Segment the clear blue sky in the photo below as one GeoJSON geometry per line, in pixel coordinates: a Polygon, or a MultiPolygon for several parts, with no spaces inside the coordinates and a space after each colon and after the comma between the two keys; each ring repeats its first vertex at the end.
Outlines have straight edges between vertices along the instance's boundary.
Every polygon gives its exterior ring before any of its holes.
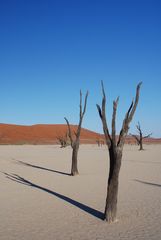
{"type": "Polygon", "coordinates": [[[86,115],[82,126],[102,133],[102,126],[96,108],[96,103],[101,103],[101,96],[100,79],[104,81],[107,98],[107,117],[110,129],[111,125],[112,102],[119,94],[120,98],[117,119],[117,132],[119,132],[123,118],[132,99],[135,95],[135,89],[138,82],[143,81],[139,105],[131,126],[130,132],[135,132],[135,126],[139,120],[144,133],[153,132],[154,137],[161,137],[161,4],[159,0],[72,0],[0,0],[0,122],[27,125],[42,123],[65,123],[64,116],[68,118],[71,123],[77,124],[79,115],[79,92],[81,88],[84,94],[87,88],[90,92],[86,115]]]}

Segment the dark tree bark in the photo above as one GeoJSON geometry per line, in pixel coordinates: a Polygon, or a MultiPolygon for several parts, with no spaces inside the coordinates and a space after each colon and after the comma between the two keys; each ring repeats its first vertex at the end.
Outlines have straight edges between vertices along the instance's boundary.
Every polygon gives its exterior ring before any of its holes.
{"type": "Polygon", "coordinates": [[[80,90],[80,106],[79,123],[77,129],[75,133],[75,140],[73,137],[70,125],[68,120],[65,118],[68,128],[69,133],[69,137],[72,149],[73,149],[72,154],[72,161],[71,172],[71,176],[74,176],[79,174],[78,169],[78,153],[80,141],[80,136],[82,124],[83,118],[86,111],[87,100],[88,96],[88,90],[85,97],[85,98],[83,110],[82,109],[82,93],[80,90]]]}
{"type": "Polygon", "coordinates": [[[102,86],[102,91],[103,95],[102,102],[102,106],[101,108],[98,104],[97,106],[97,110],[98,108],[99,115],[102,121],[103,129],[107,146],[108,146],[109,154],[110,165],[109,169],[109,173],[107,189],[107,193],[105,209],[104,216],[105,220],[110,223],[116,221],[117,207],[118,188],[119,182],[119,175],[121,164],[123,149],[123,148],[128,131],[130,122],[131,122],[138,104],[141,83],[138,84],[136,91],[135,101],[131,103],[131,104],[127,112],[123,121],[122,128],[119,135],[118,142],[116,139],[116,115],[119,98],[115,101],[113,103],[112,127],[112,131],[111,135],[110,135],[106,119],[106,97],[104,89],[103,82],[101,82],[102,86]]]}
{"type": "Polygon", "coordinates": [[[139,146],[139,150],[144,150],[143,145],[143,139],[148,138],[153,134],[151,133],[147,135],[145,136],[144,137],[141,129],[140,123],[138,121],[138,125],[137,123],[136,127],[138,131],[139,135],[129,134],[134,137],[137,142],[137,143],[139,146]]]}
{"type": "Polygon", "coordinates": [[[73,148],[72,155],[72,159],[71,174],[72,176],[77,175],[79,174],[78,169],[78,156],[79,144],[76,144],[73,148]]]}

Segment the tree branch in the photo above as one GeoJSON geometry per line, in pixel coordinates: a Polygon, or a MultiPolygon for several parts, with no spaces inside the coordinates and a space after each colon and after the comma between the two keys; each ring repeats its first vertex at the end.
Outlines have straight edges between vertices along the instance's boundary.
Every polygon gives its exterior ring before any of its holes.
{"type": "Polygon", "coordinates": [[[136,126],[136,127],[140,135],[142,135],[141,127],[139,121],[137,125],[136,126]]]}
{"type": "Polygon", "coordinates": [[[151,133],[147,135],[142,138],[148,138],[153,134],[151,133]]]}
{"type": "Polygon", "coordinates": [[[96,105],[98,110],[99,115],[102,121],[103,126],[103,130],[105,135],[106,142],[109,148],[111,145],[111,136],[110,136],[107,124],[106,117],[106,110],[105,112],[106,104],[106,97],[104,89],[103,81],[101,81],[102,91],[103,96],[102,99],[102,110],[101,108],[98,104],[96,105]]]}
{"type": "Polygon", "coordinates": [[[129,123],[130,123],[136,110],[137,105],[139,100],[140,90],[140,88],[142,84],[142,82],[141,82],[137,85],[136,92],[135,101],[129,116],[129,121],[128,119],[129,123]]]}
{"type": "Polygon", "coordinates": [[[136,109],[139,99],[140,89],[142,82],[141,82],[137,85],[136,92],[135,100],[133,103],[133,100],[125,116],[123,123],[122,128],[120,132],[119,139],[117,145],[118,146],[122,147],[124,143],[124,141],[129,129],[129,125],[132,119],[136,109]]]}
{"type": "Polygon", "coordinates": [[[80,89],[80,120],[82,117],[82,93],[80,89]]]}
{"type": "Polygon", "coordinates": [[[86,111],[87,101],[87,100],[89,93],[87,90],[86,94],[85,99],[83,113],[83,117],[86,111]]]}
{"type": "Polygon", "coordinates": [[[87,90],[84,103],[83,112],[82,111],[82,93],[80,90],[80,117],[78,127],[76,133],[76,138],[78,139],[80,135],[82,122],[86,109],[88,95],[88,91],[87,90]]]}
{"type": "Polygon", "coordinates": [[[134,138],[135,138],[135,141],[136,139],[138,146],[140,143],[140,139],[138,138],[139,137],[133,134],[129,134],[134,138]]]}
{"type": "MultiPolygon", "coordinates": [[[[120,144],[121,140],[124,136],[126,128],[126,127],[128,123],[129,114],[133,106],[133,100],[127,112],[123,121],[122,128],[120,132],[118,141],[117,145],[119,145],[120,144]]],[[[128,129],[127,130],[128,132],[128,129]]]]}
{"type": "Polygon", "coordinates": [[[97,103],[96,105],[97,109],[100,117],[102,121],[102,112],[100,107],[97,103]]]}
{"type": "Polygon", "coordinates": [[[104,89],[103,81],[101,81],[102,92],[103,96],[102,101],[102,114],[104,119],[106,119],[106,108],[105,110],[106,106],[106,97],[104,89]]]}
{"type": "Polygon", "coordinates": [[[68,128],[68,133],[71,144],[72,149],[73,147],[73,140],[70,126],[68,119],[65,117],[64,118],[67,124],[68,128]]]}
{"type": "Polygon", "coordinates": [[[113,101],[113,108],[112,123],[112,140],[114,145],[116,145],[116,118],[117,106],[119,101],[119,97],[115,100],[117,101],[113,101]]]}

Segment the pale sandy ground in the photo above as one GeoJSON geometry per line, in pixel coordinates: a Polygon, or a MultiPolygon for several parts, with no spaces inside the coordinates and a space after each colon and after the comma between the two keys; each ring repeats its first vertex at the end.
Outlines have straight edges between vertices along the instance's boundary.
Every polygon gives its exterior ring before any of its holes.
{"type": "Polygon", "coordinates": [[[71,161],[71,148],[61,149],[57,146],[0,146],[0,240],[7,240],[79,240],[102,240],[106,239],[113,240],[123,239],[134,240],[134,239],[157,240],[161,239],[161,146],[147,145],[145,151],[139,152],[137,146],[125,146],[120,176],[118,207],[118,222],[110,225],[100,219],[105,205],[107,175],[108,167],[108,153],[106,147],[100,148],[96,146],[87,145],[80,147],[79,156],[79,167],[80,175],[75,177],[69,176],[61,173],[69,173],[71,161]]]}

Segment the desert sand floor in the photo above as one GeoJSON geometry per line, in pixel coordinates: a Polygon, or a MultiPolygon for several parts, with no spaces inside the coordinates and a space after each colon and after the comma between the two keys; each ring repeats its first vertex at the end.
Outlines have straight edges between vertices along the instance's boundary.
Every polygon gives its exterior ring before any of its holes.
{"type": "Polygon", "coordinates": [[[126,240],[142,239],[149,240],[157,240],[161,239],[161,145],[145,145],[145,151],[138,151],[138,146],[125,146],[120,176],[118,206],[118,223],[108,224],[101,219],[105,204],[107,179],[108,173],[108,153],[106,147],[100,147],[93,145],[80,146],[79,157],[79,169],[80,175],[75,177],[69,177],[71,161],[71,148],[60,149],[60,146],[25,146],[0,146],[0,240],[7,240],[79,240],[77,239],[86,240],[117,240],[121,239],[126,240]]]}

